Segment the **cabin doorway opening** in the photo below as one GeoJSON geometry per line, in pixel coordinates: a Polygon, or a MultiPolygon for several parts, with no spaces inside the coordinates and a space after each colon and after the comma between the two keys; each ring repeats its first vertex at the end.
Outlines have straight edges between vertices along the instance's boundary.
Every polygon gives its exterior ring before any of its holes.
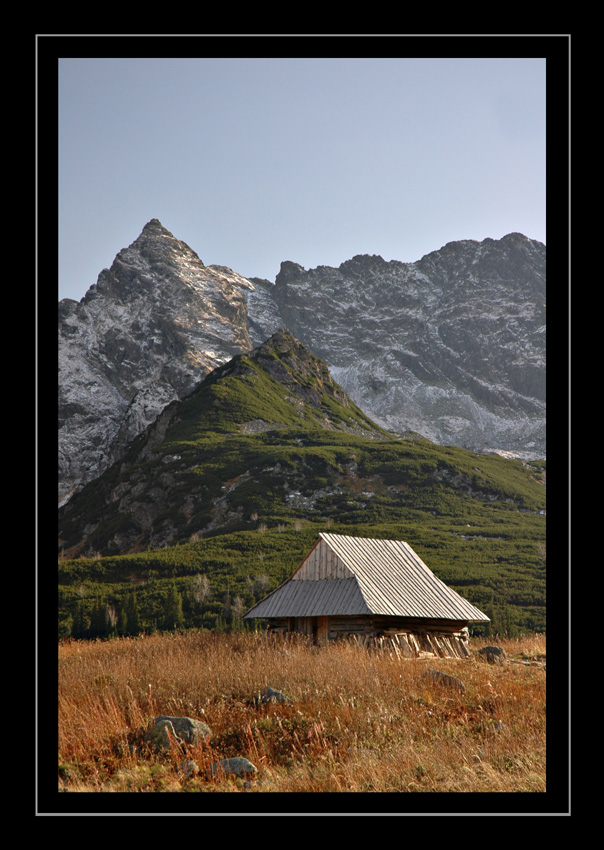
{"type": "Polygon", "coordinates": [[[312,636],[313,644],[319,646],[326,645],[328,641],[328,616],[312,617],[312,636]]]}

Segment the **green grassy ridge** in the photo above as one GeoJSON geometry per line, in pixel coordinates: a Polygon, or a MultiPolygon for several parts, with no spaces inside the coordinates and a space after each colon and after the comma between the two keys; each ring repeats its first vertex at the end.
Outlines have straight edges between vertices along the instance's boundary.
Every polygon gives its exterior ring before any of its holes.
{"type": "MultiPolygon", "coordinates": [[[[350,522],[355,514],[361,524],[378,524],[399,519],[401,511],[421,511],[461,517],[472,514],[480,501],[533,513],[545,510],[545,490],[523,463],[412,440],[371,441],[352,434],[322,429],[280,429],[253,435],[231,435],[205,431],[196,441],[179,439],[179,422],[175,433],[170,428],[159,451],[162,461],[128,465],[127,476],[154,481],[159,474],[173,476],[168,505],[155,517],[154,528],[167,523],[174,529],[174,543],[184,542],[192,533],[208,528],[213,521],[216,501],[223,498],[232,518],[230,529],[255,527],[254,515],[274,524],[294,518],[306,518],[310,510],[303,501],[318,493],[311,511],[336,520],[344,512],[350,522]],[[182,508],[188,497],[195,505],[193,516],[184,515],[182,508]],[[297,498],[287,500],[289,492],[300,494],[302,505],[297,498]],[[468,502],[464,496],[467,490],[472,494],[468,502]]],[[[90,538],[92,546],[107,554],[107,540],[134,523],[128,513],[120,512],[119,500],[107,501],[106,492],[119,484],[120,473],[114,469],[87,487],[85,499],[78,500],[71,516],[66,512],[61,534],[72,544],[82,527],[97,522],[97,528],[90,538]]],[[[497,511],[493,509],[491,535],[499,536],[497,511]]],[[[226,521],[221,526],[223,531],[228,530],[226,521]]]]}
{"type": "Polygon", "coordinates": [[[343,390],[332,380],[326,367],[321,361],[305,349],[303,358],[295,353],[295,340],[291,339],[291,344],[283,352],[265,344],[251,355],[241,354],[209,374],[199,386],[180,403],[180,427],[173,428],[174,438],[178,443],[194,440],[213,431],[220,433],[238,431],[243,422],[260,419],[274,425],[296,427],[303,423],[305,427],[319,427],[324,425],[326,414],[336,425],[361,428],[388,438],[388,433],[377,426],[352,402],[347,398],[343,390]],[[274,376],[270,371],[274,364],[279,364],[282,380],[274,376]],[[305,400],[305,389],[312,389],[312,404],[305,400]],[[296,397],[297,403],[292,403],[292,392],[296,397]]]}
{"type": "MultiPolygon", "coordinates": [[[[74,544],[86,526],[101,523],[94,536],[96,548],[103,549],[105,539],[132,527],[129,517],[120,512],[118,500],[108,500],[107,494],[129,479],[152,480],[158,472],[180,476],[178,486],[185,496],[187,487],[204,488],[204,497],[210,511],[210,501],[219,497],[223,482],[242,474],[246,463],[256,466],[264,461],[260,454],[264,442],[272,447],[272,455],[266,458],[266,463],[287,462],[296,439],[304,440],[315,432],[319,436],[316,446],[330,442],[329,431],[325,428],[326,416],[336,425],[371,432],[383,439],[391,439],[389,434],[376,426],[351,402],[345,405],[336,400],[329,391],[321,389],[319,406],[302,401],[292,402],[288,389],[262,366],[255,357],[239,355],[207,376],[196,389],[181,401],[170,405],[172,420],[161,446],[147,454],[142,453],[149,434],[139,435],[132,443],[121,464],[114,465],[86,487],[84,492],[76,495],[61,513],[61,536],[70,546],[74,544]],[[268,437],[241,434],[241,424],[259,419],[278,427],[268,437]],[[283,432],[290,428],[289,437],[283,432]]],[[[334,431],[331,441],[337,443],[336,435],[345,440],[346,432],[334,431]]],[[[292,382],[299,385],[301,376],[291,373],[292,382]]],[[[264,361],[271,359],[270,348],[265,347],[264,361]]],[[[172,511],[172,517],[180,527],[181,521],[172,511]]],[[[173,503],[178,503],[179,492],[174,492],[173,503]]],[[[212,515],[206,514],[205,519],[209,524],[212,515]]],[[[316,382],[311,369],[311,382],[316,382]]],[[[308,354],[313,361],[322,362],[308,354]]]]}

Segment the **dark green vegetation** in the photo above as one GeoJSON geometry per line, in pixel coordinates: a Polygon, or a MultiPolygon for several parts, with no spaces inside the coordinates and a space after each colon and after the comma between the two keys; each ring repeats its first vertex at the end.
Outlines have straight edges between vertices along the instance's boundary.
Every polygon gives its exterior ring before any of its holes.
{"type": "Polygon", "coordinates": [[[417,435],[397,439],[373,425],[332,380],[325,365],[287,334],[278,334],[250,355],[239,357],[212,373],[186,400],[171,405],[159,422],[133,443],[125,463],[112,468],[77,494],[60,515],[59,607],[61,636],[87,637],[183,627],[214,629],[254,628],[263,624],[241,620],[246,608],[290,575],[314,544],[320,531],[406,540],[438,576],[492,618],[479,632],[515,635],[531,630],[545,632],[545,467],[430,443],[417,435]]]}

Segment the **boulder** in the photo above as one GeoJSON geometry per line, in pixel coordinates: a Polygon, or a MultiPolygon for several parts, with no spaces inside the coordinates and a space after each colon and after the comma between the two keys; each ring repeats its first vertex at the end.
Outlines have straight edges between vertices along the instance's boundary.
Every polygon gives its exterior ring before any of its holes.
{"type": "Polygon", "coordinates": [[[210,729],[204,722],[187,717],[162,716],[155,717],[153,727],[145,734],[145,742],[154,749],[165,752],[170,750],[173,742],[184,750],[187,745],[193,745],[209,741],[213,735],[210,729]]]}
{"type": "Polygon", "coordinates": [[[247,759],[243,757],[235,757],[222,760],[212,765],[211,770],[211,775],[216,776],[221,774],[230,775],[234,775],[237,777],[249,777],[257,772],[257,768],[247,759]]]}
{"type": "Polygon", "coordinates": [[[292,703],[292,700],[281,692],[269,687],[267,687],[253,698],[252,703],[257,706],[262,704],[275,703],[288,704],[292,703]]]}
{"type": "Polygon", "coordinates": [[[176,735],[186,743],[195,745],[199,743],[208,742],[212,737],[212,733],[209,727],[201,721],[188,717],[182,717],[166,716],[162,715],[155,718],[154,723],[156,725],[166,721],[170,722],[176,735]]]}
{"type": "Polygon", "coordinates": [[[505,650],[501,647],[493,645],[489,645],[478,650],[478,654],[492,664],[503,664],[507,657],[505,650]]]}
{"type": "Polygon", "coordinates": [[[199,767],[194,760],[184,760],[179,766],[178,770],[181,775],[185,778],[189,778],[198,774],[199,772],[199,767]]]}
{"type": "Polygon", "coordinates": [[[152,728],[146,734],[144,740],[152,749],[163,752],[169,752],[174,743],[183,749],[184,741],[176,734],[172,722],[168,719],[162,719],[155,722],[152,728]]]}
{"type": "Polygon", "coordinates": [[[443,672],[435,670],[428,670],[423,675],[421,680],[429,682],[432,684],[438,685],[457,690],[462,692],[465,691],[465,684],[458,677],[452,676],[443,672]]]}

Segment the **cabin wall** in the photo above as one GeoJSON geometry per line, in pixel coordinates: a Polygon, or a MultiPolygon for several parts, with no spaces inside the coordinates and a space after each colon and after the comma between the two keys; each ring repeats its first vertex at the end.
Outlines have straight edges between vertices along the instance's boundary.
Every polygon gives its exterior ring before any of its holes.
{"type": "Polygon", "coordinates": [[[319,645],[334,641],[352,639],[365,646],[379,646],[393,651],[399,656],[413,658],[428,656],[469,658],[469,635],[466,621],[421,620],[408,618],[379,616],[368,616],[345,616],[294,618],[275,618],[270,620],[268,628],[271,633],[285,634],[291,632],[305,634],[311,642],[319,645]]]}

